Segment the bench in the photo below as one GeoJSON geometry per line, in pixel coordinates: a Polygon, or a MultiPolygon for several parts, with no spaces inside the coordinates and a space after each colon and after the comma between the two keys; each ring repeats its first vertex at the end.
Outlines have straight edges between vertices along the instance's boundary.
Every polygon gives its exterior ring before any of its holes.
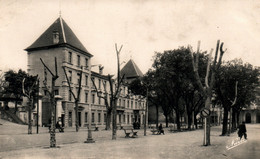
{"type": "Polygon", "coordinates": [[[172,125],[169,126],[169,131],[171,132],[175,131],[174,126],[172,125]]]}
{"type": "Polygon", "coordinates": [[[160,133],[158,129],[156,127],[152,127],[151,130],[151,131],[153,134],[154,135],[156,134],[154,133],[159,134],[160,133]]]}
{"type": "Polygon", "coordinates": [[[123,127],[123,129],[125,133],[126,137],[125,135],[125,138],[129,138],[130,137],[134,138],[138,136],[137,133],[138,131],[135,130],[131,127],[133,126],[127,126],[123,127]],[[132,136],[129,135],[132,134],[132,136]]]}
{"type": "MultiPolygon", "coordinates": [[[[91,125],[91,129],[94,131],[99,131],[99,126],[98,128],[97,124],[93,123],[91,125]]],[[[86,123],[83,125],[88,128],[90,126],[86,123]]]]}
{"type": "MultiPolygon", "coordinates": [[[[55,126],[55,130],[58,129],[60,133],[61,132],[64,132],[64,127],[59,127],[59,128],[55,126]]],[[[47,124],[47,126],[50,133],[51,130],[51,124],[47,124]]]]}

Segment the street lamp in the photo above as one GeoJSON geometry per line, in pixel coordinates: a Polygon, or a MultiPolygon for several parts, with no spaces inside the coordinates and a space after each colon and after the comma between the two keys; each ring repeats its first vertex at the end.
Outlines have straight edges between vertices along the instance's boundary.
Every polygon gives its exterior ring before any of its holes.
{"type": "Polygon", "coordinates": [[[95,66],[99,66],[97,65],[91,65],[89,69],[89,78],[88,76],[89,80],[88,81],[89,89],[88,100],[89,98],[88,102],[89,100],[89,108],[88,113],[89,111],[88,118],[88,122],[89,120],[88,127],[88,137],[86,141],[84,142],[87,143],[95,143],[95,141],[92,137],[92,132],[91,128],[92,118],[91,105],[92,103],[91,98],[92,88],[91,84],[92,86],[91,81],[91,68],[95,66]]]}

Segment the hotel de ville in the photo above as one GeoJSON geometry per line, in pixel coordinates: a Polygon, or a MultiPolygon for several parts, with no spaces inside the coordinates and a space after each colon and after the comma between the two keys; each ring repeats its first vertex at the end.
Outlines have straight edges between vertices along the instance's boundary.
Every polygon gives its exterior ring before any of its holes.
{"type": "MultiPolygon", "coordinates": [[[[62,124],[66,127],[74,127],[76,118],[75,109],[75,104],[74,99],[69,90],[69,86],[63,69],[64,67],[72,89],[75,94],[79,88],[80,74],[82,70],[81,83],[81,90],[79,99],[78,110],[79,126],[82,127],[87,126],[90,122],[101,127],[105,127],[107,114],[104,99],[99,97],[92,81],[93,80],[99,92],[104,94],[106,89],[109,95],[111,94],[108,80],[108,76],[103,74],[103,68],[99,66],[99,72],[90,71],[95,64],[90,63],[93,56],[83,45],[62,17],[60,17],[51,24],[47,30],[40,35],[38,39],[25,49],[28,55],[28,73],[31,75],[38,75],[40,82],[40,91],[41,97],[39,101],[39,126],[47,126],[50,122],[51,115],[50,111],[50,100],[46,89],[42,81],[47,79],[47,86],[51,86],[51,74],[45,74],[44,67],[40,59],[49,67],[51,71],[55,72],[55,56],[57,60],[57,66],[58,78],[56,81],[54,89],[56,102],[56,111],[55,109],[56,122],[60,117],[62,120],[62,124]],[[87,117],[91,112],[91,118],[87,117]]],[[[146,103],[146,99],[139,95],[132,94],[128,89],[127,85],[134,79],[143,76],[141,71],[132,59],[130,59],[121,70],[120,73],[124,78],[117,104],[117,123],[123,125],[131,125],[135,122],[139,122],[142,127],[144,120],[146,103]]],[[[37,116],[36,107],[32,113],[34,124],[37,116]]]]}

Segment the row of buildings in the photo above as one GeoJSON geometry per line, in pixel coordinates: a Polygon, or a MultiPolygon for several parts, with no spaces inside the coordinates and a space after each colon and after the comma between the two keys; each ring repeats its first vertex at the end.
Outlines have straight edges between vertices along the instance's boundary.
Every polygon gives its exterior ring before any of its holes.
{"type": "MultiPolygon", "coordinates": [[[[93,85],[92,80],[94,81],[99,93],[102,97],[106,93],[111,94],[108,76],[103,74],[103,67],[99,66],[99,72],[95,72],[90,69],[95,66],[91,63],[93,55],[89,52],[87,50],[63,19],[62,17],[59,17],[34,43],[25,49],[28,55],[28,73],[31,75],[38,75],[40,81],[40,90],[42,97],[39,101],[39,125],[42,126],[49,124],[50,120],[50,103],[47,91],[43,84],[44,79],[48,86],[51,86],[51,80],[52,76],[44,70],[44,67],[40,60],[41,59],[55,74],[55,56],[57,59],[57,66],[58,78],[55,84],[55,96],[57,104],[56,109],[56,120],[60,117],[64,126],[67,127],[71,127],[75,126],[75,119],[76,119],[74,98],[72,94],[69,90],[69,86],[63,69],[64,67],[74,94],[79,90],[80,73],[82,70],[81,91],[79,99],[78,115],[79,119],[79,126],[84,127],[90,122],[101,126],[105,126],[107,112],[104,99],[97,96],[97,92],[93,85]],[[91,112],[91,119],[87,118],[91,112]]],[[[143,76],[141,71],[131,58],[121,70],[120,74],[125,77],[118,100],[117,111],[117,123],[121,124],[130,125],[137,121],[142,125],[144,122],[144,118],[146,103],[146,99],[139,95],[132,94],[128,89],[128,84],[134,79],[143,76]]],[[[37,112],[37,106],[33,111],[33,123],[36,124],[37,112]]],[[[27,120],[27,115],[25,111],[19,116],[25,121],[27,120]]]]}

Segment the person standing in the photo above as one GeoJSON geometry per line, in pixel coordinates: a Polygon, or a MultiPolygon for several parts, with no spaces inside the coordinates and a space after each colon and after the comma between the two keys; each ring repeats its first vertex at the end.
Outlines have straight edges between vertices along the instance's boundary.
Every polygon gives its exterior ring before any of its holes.
{"type": "Polygon", "coordinates": [[[247,139],[247,133],[246,135],[247,130],[246,129],[245,122],[241,122],[243,123],[239,125],[238,137],[239,135],[241,141],[242,136],[243,137],[244,135],[244,139],[247,139]]]}
{"type": "Polygon", "coordinates": [[[159,132],[160,135],[162,133],[164,136],[164,131],[161,123],[158,128],[159,132]]]}

